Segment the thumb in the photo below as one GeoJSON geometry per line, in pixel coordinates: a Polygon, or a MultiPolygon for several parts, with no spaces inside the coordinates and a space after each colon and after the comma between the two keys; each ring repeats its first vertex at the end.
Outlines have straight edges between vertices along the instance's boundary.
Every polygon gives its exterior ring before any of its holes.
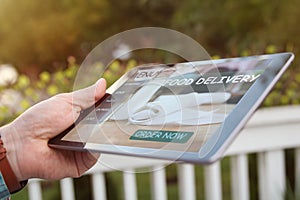
{"type": "Polygon", "coordinates": [[[93,85],[83,89],[73,92],[73,105],[75,108],[77,107],[81,110],[85,109],[93,105],[93,104],[104,96],[106,89],[106,83],[105,79],[101,78],[93,85]]]}

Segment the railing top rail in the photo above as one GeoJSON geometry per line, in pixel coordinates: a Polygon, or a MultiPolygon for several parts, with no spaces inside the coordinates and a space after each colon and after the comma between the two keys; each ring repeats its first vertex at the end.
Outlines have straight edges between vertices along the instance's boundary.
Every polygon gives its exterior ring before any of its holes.
{"type": "Polygon", "coordinates": [[[247,124],[245,128],[248,128],[260,126],[268,126],[272,124],[300,123],[300,107],[299,105],[296,105],[292,106],[283,106],[275,107],[261,108],[256,111],[247,124]]]}

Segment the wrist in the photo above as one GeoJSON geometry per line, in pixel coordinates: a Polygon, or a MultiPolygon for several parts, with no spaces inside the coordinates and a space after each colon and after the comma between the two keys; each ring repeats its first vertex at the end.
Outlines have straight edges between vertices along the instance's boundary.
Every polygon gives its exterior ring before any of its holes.
{"type": "Polygon", "coordinates": [[[0,136],[0,168],[1,174],[10,193],[14,193],[22,189],[27,183],[27,179],[26,181],[22,181],[20,182],[16,176],[6,156],[7,151],[1,138],[1,134],[0,136]]]}
{"type": "Polygon", "coordinates": [[[6,157],[10,166],[12,171],[19,182],[20,182],[26,179],[27,178],[23,178],[23,177],[20,170],[17,157],[17,152],[15,140],[13,132],[14,130],[11,129],[10,125],[6,125],[6,126],[0,128],[0,135],[1,139],[3,142],[3,147],[5,148],[6,152],[6,157]]]}

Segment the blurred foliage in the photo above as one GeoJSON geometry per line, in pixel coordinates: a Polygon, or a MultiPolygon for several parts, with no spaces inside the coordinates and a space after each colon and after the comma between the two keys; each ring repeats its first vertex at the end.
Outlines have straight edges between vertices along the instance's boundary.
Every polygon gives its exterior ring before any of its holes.
{"type": "Polygon", "coordinates": [[[68,67],[62,70],[58,70],[53,73],[47,72],[49,71],[44,71],[39,74],[39,78],[35,80],[31,80],[28,76],[24,74],[20,74],[16,82],[9,85],[0,87],[0,124],[2,125],[10,121],[23,112],[28,108],[34,104],[58,93],[62,93],[71,91],[73,82],[78,68],[77,64],[73,62],[69,62],[68,67]]]}
{"type": "Polygon", "coordinates": [[[19,2],[7,0],[0,0],[0,22],[1,26],[0,33],[0,61],[13,64],[20,70],[29,74],[36,73],[42,70],[52,71],[65,65],[67,56],[75,56],[80,61],[99,43],[110,36],[128,28],[133,28],[139,26],[165,26],[168,20],[162,20],[170,17],[174,9],[171,5],[173,1],[169,0],[164,0],[157,2],[138,0],[121,1],[113,0],[109,1],[105,0],[91,0],[87,1],[75,0],[64,0],[58,1],[46,0],[42,2],[36,0],[24,1],[19,2]]]}
{"type": "Polygon", "coordinates": [[[20,1],[20,2],[5,0],[1,0],[0,13],[0,21],[1,25],[0,36],[0,42],[1,46],[0,51],[0,61],[12,63],[20,69],[33,70],[45,69],[50,70],[54,67],[58,68],[65,64],[66,58],[70,55],[75,55],[80,58],[80,45],[82,45],[81,39],[89,36],[86,30],[90,30],[92,26],[98,26],[97,21],[103,21],[106,15],[105,1],[90,1],[87,3],[84,1],[68,1],[70,0],[55,1],[47,0],[42,3],[39,1],[20,1]]]}
{"type": "MultiPolygon", "coordinates": [[[[0,63],[12,63],[22,74],[19,78],[19,88],[29,96],[36,89],[40,89],[31,97],[30,102],[40,99],[46,94],[40,90],[45,88],[48,95],[66,91],[66,82],[76,70],[68,67],[70,62],[65,59],[73,55],[80,64],[87,54],[100,42],[112,35],[131,28],[147,26],[157,26],[175,29],[190,36],[200,42],[207,50],[214,58],[223,57],[245,56],[249,55],[287,51],[295,52],[296,58],[294,65],[276,86],[272,93],[267,99],[264,105],[266,106],[287,104],[291,103],[295,104],[299,103],[298,85],[300,81],[298,56],[300,43],[300,27],[296,24],[300,14],[298,10],[300,1],[294,0],[281,1],[277,0],[272,1],[258,0],[241,1],[229,0],[189,0],[185,1],[171,0],[152,1],[148,0],[109,1],[105,0],[91,0],[87,2],[78,0],[65,0],[57,1],[45,0],[42,5],[38,0],[20,1],[0,0],[0,22],[1,26],[0,33],[0,63]],[[29,87],[24,87],[33,77],[40,80],[29,87]],[[50,78],[50,72],[55,76],[50,78]]],[[[148,51],[143,51],[136,59],[142,62],[152,61],[165,62],[170,62],[169,56],[163,53],[155,53],[148,51]]],[[[118,64],[114,64],[113,68],[104,75],[110,84],[116,80],[115,75],[123,73],[124,69],[118,69],[118,64]]],[[[31,104],[24,100],[22,106],[27,107],[31,104]]]]}
{"type": "MultiPolygon", "coordinates": [[[[239,56],[242,50],[249,49],[254,54],[261,54],[269,44],[276,45],[278,51],[283,51],[288,47],[293,50],[295,54],[299,56],[300,37],[300,28],[297,23],[300,13],[298,9],[300,5],[300,1],[296,0],[275,1],[255,0],[244,1],[228,0],[188,0],[184,1],[174,0],[162,0],[158,1],[140,0],[119,1],[115,0],[91,0],[87,1],[73,0],[64,0],[58,1],[44,0],[42,4],[36,0],[20,1],[0,0],[0,22],[1,26],[0,33],[0,62],[14,64],[21,72],[31,75],[35,75],[44,70],[52,72],[65,66],[67,56],[75,56],[79,64],[95,46],[105,39],[122,31],[137,27],[154,26],[174,29],[186,34],[200,42],[210,54],[225,57],[239,56]]],[[[139,58],[148,58],[146,53],[139,58]]]]}
{"type": "MultiPolygon", "coordinates": [[[[262,106],[268,107],[273,106],[287,105],[300,104],[300,71],[299,64],[300,64],[296,59],[287,70],[276,84],[263,103],[262,106]]],[[[276,53],[277,49],[275,45],[269,45],[268,47],[267,45],[265,52],[268,53],[276,53]]],[[[288,49],[285,51],[289,51],[288,49]]]]}

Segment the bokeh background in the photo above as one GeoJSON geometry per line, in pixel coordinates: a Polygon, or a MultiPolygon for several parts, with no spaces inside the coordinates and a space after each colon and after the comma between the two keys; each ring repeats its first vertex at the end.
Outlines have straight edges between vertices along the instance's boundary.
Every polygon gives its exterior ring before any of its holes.
{"type": "MultiPolygon", "coordinates": [[[[62,0],[58,1],[48,0],[22,0],[18,1],[8,0],[0,0],[0,125],[6,124],[35,103],[58,93],[72,91],[73,84],[78,68],[85,57],[92,49],[102,41],[113,35],[132,28],[152,26],[174,29],[188,35],[199,42],[213,58],[222,58],[291,51],[296,55],[294,63],[283,76],[264,102],[262,106],[275,106],[295,104],[300,104],[300,71],[298,58],[300,54],[300,27],[298,23],[300,16],[300,0],[249,0],[245,1],[227,0],[130,0],[123,1],[113,0],[62,0]]],[[[176,58],[170,57],[162,53],[143,52],[127,59],[118,59],[114,61],[104,75],[110,85],[127,70],[139,64],[155,60],[159,62],[176,62],[176,58]]],[[[79,194],[84,200],[87,194],[83,193],[79,194]]],[[[55,199],[50,191],[49,199],[55,199]]],[[[112,181],[119,175],[113,175],[112,181]]]]}

